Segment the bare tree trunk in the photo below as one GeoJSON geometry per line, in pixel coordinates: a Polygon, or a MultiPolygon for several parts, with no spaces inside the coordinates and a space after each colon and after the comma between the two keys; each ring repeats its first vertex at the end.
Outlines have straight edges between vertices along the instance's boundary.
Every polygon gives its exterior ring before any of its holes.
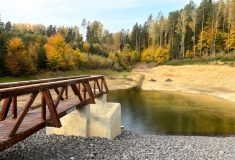
{"type": "Polygon", "coordinates": [[[200,54],[202,58],[202,45],[203,41],[204,27],[204,19],[205,19],[204,15],[204,11],[203,11],[202,24],[202,30],[201,39],[201,43],[200,54]]]}

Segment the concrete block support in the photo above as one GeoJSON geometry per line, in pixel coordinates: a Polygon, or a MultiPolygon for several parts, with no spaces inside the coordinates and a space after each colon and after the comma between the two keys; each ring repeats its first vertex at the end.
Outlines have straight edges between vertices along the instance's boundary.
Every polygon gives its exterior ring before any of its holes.
{"type": "Polygon", "coordinates": [[[100,137],[104,138],[113,139],[120,134],[121,134],[121,105],[118,103],[107,103],[107,94],[95,99],[96,104],[90,104],[74,111],[65,116],[60,119],[63,127],[59,128],[47,127],[46,129],[46,133],[49,134],[53,134],[69,136],[71,135],[75,136],[94,137],[100,137]]]}
{"type": "Polygon", "coordinates": [[[84,107],[77,109],[66,115],[60,119],[62,126],[61,128],[47,127],[46,128],[46,133],[47,135],[54,134],[58,135],[71,136],[71,135],[76,136],[81,136],[85,137],[89,136],[89,127],[88,127],[90,116],[90,109],[89,105],[84,106],[84,107]]]}
{"type": "Polygon", "coordinates": [[[100,137],[104,138],[113,139],[117,136],[121,134],[121,105],[118,103],[106,103],[102,105],[98,104],[91,104],[90,107],[90,123],[89,128],[91,138],[92,137],[100,137]]]}

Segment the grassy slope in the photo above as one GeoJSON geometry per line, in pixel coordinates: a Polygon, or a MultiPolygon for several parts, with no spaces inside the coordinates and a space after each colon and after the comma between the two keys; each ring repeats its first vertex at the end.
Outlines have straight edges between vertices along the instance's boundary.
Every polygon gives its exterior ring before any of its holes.
{"type": "MultiPolygon", "coordinates": [[[[83,70],[65,71],[55,71],[57,72],[49,71],[42,71],[35,75],[30,76],[14,77],[0,77],[0,83],[8,82],[21,81],[26,80],[41,79],[45,78],[62,77],[72,76],[83,75],[100,75],[111,76],[116,75],[121,73],[110,70],[106,69],[107,70],[101,69],[99,70],[83,70]]],[[[123,71],[122,73],[124,73],[123,71]]]]}

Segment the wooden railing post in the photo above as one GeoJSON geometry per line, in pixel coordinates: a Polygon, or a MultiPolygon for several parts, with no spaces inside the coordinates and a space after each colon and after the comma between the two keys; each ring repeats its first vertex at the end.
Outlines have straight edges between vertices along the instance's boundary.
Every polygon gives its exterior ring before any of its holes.
{"type": "Polygon", "coordinates": [[[42,91],[41,94],[41,119],[45,121],[46,119],[46,102],[42,91]]]}
{"type": "Polygon", "coordinates": [[[68,99],[68,86],[66,86],[65,93],[66,99],[68,99]]]}
{"type": "Polygon", "coordinates": [[[95,80],[93,81],[94,85],[94,92],[92,93],[96,94],[96,81],[95,80]]]}
{"type": "Polygon", "coordinates": [[[12,118],[17,118],[17,96],[14,96],[12,99],[12,118]]]}
{"type": "Polygon", "coordinates": [[[86,86],[83,82],[83,99],[86,100],[86,86]]]}

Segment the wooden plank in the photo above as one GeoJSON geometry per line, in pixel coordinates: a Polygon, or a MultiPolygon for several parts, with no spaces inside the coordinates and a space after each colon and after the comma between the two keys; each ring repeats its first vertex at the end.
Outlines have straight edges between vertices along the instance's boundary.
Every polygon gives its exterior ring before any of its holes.
{"type": "Polygon", "coordinates": [[[28,130],[20,134],[13,137],[11,137],[7,139],[5,139],[1,142],[0,143],[0,152],[3,151],[8,148],[21,141],[33,134],[38,131],[44,128],[45,126],[45,122],[43,122],[39,123],[40,124],[34,126],[28,130]]]}

